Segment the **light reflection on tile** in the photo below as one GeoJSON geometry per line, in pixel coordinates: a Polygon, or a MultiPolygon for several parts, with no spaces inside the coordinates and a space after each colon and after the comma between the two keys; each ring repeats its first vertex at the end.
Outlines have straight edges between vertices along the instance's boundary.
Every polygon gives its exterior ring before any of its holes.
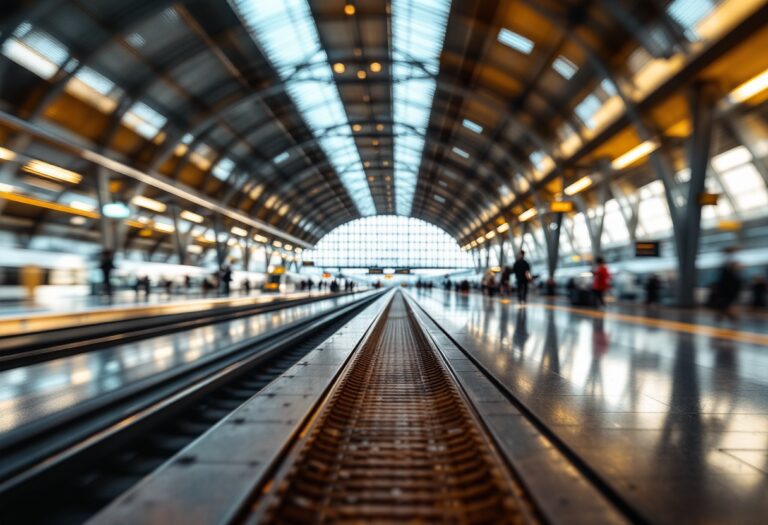
{"type": "Polygon", "coordinates": [[[0,372],[0,434],[10,431],[29,422],[62,410],[159,373],[197,360],[245,339],[309,316],[334,309],[353,301],[357,297],[338,297],[322,301],[294,306],[281,310],[167,335],[34,365],[21,369],[15,369],[0,372]]]}
{"type": "MultiPolygon", "coordinates": [[[[679,523],[682,516],[687,522],[758,523],[768,512],[768,404],[768,347],[759,346],[626,322],[610,316],[583,315],[563,308],[551,309],[533,305],[522,308],[472,294],[465,296],[437,291],[413,294],[429,313],[557,434],[654,523],[679,523]],[[722,450],[751,450],[744,458],[760,463],[761,471],[722,450]]],[[[697,316],[689,312],[671,317],[691,323],[697,316]]]]}

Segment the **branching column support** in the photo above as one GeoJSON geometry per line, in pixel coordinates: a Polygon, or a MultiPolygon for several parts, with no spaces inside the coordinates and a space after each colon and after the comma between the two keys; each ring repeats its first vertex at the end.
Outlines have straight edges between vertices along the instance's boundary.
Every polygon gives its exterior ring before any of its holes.
{"type": "Polygon", "coordinates": [[[187,248],[189,237],[189,232],[182,233],[180,229],[182,223],[179,219],[179,209],[177,205],[173,204],[171,207],[171,212],[174,228],[173,239],[174,237],[174,244],[177,254],[179,264],[184,265],[188,263],[187,258],[187,248]]]}
{"type": "Polygon", "coordinates": [[[699,203],[699,196],[705,189],[706,174],[709,166],[715,103],[716,99],[711,86],[704,84],[698,84],[692,90],[690,100],[690,109],[692,117],[693,129],[688,146],[689,167],[691,172],[686,199],[683,205],[677,207],[673,195],[675,188],[672,180],[664,180],[669,206],[674,228],[679,271],[677,297],[679,306],[690,307],[695,306],[696,265],[701,227],[701,207],[699,203]]]}

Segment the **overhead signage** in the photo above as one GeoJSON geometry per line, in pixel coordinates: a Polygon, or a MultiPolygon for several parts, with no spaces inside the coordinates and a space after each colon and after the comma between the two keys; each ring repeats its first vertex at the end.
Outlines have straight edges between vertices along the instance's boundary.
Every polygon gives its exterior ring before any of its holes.
{"type": "Polygon", "coordinates": [[[373,275],[381,275],[384,273],[382,268],[369,268],[368,273],[368,274],[373,275]]]}
{"type": "Polygon", "coordinates": [[[550,211],[554,213],[571,213],[574,209],[574,203],[571,201],[551,201],[550,204],[550,211]]]}
{"type": "Polygon", "coordinates": [[[660,242],[656,241],[639,241],[635,243],[635,257],[660,257],[660,242]]]}
{"type": "Polygon", "coordinates": [[[331,273],[325,272],[322,274],[322,278],[330,278],[332,277],[331,273]]]}
{"type": "Polygon", "coordinates": [[[311,267],[315,266],[315,262],[314,261],[305,260],[301,262],[304,267],[311,267]]]}
{"type": "Polygon", "coordinates": [[[715,206],[717,205],[720,194],[716,193],[708,193],[704,192],[699,194],[698,198],[698,202],[700,206],[715,206]]]}
{"type": "Polygon", "coordinates": [[[409,275],[411,274],[411,270],[407,268],[402,268],[398,269],[395,269],[395,274],[404,275],[409,275]]]}

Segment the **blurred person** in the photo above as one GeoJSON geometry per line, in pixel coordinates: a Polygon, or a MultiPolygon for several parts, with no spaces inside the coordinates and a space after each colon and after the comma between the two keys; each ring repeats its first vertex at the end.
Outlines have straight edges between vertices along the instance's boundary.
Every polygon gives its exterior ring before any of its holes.
{"type": "Polygon", "coordinates": [[[611,282],[611,276],[603,257],[597,257],[596,262],[596,266],[593,273],[593,278],[592,289],[596,307],[605,307],[605,292],[610,288],[611,282]]]}
{"type": "Polygon", "coordinates": [[[223,294],[227,296],[230,294],[231,286],[233,279],[231,266],[227,264],[228,265],[224,265],[220,271],[220,283],[221,289],[223,294]]]}
{"type": "Polygon", "coordinates": [[[493,272],[490,269],[485,272],[481,282],[481,287],[482,293],[492,296],[495,285],[495,277],[493,272]]]}
{"type": "Polygon", "coordinates": [[[521,249],[512,268],[512,272],[515,276],[516,281],[517,295],[519,304],[523,305],[527,303],[527,299],[529,284],[532,281],[531,266],[525,258],[525,251],[521,249]]]}
{"type": "Polygon", "coordinates": [[[717,311],[716,318],[718,321],[725,317],[734,322],[738,320],[735,308],[735,304],[739,297],[742,285],[742,280],[739,267],[737,262],[728,257],[720,272],[718,279],[713,288],[712,299],[713,305],[717,311]]]}
{"type": "Polygon", "coordinates": [[[184,284],[185,290],[187,294],[190,292],[192,284],[192,280],[190,276],[191,275],[185,275],[184,278],[184,284]]]}
{"type": "Polygon", "coordinates": [[[249,295],[251,291],[251,284],[248,278],[245,278],[242,283],[241,285],[241,289],[244,295],[249,295]]]}
{"type": "Polygon", "coordinates": [[[502,270],[500,277],[499,290],[500,288],[500,295],[505,297],[510,295],[510,280],[512,272],[511,267],[505,265],[502,270]]]}
{"type": "Polygon", "coordinates": [[[111,281],[111,273],[115,268],[113,251],[108,249],[103,249],[100,256],[99,267],[102,273],[103,281],[103,285],[102,292],[111,297],[113,291],[111,281]]]}
{"type": "Polygon", "coordinates": [[[768,285],[765,278],[757,275],[753,280],[751,287],[752,295],[752,307],[756,309],[765,308],[767,303],[767,299],[766,296],[768,292],[768,285]]]}
{"type": "Polygon", "coordinates": [[[657,275],[651,274],[646,282],[645,287],[646,295],[646,299],[645,303],[648,305],[659,303],[660,295],[661,281],[657,275]]]}

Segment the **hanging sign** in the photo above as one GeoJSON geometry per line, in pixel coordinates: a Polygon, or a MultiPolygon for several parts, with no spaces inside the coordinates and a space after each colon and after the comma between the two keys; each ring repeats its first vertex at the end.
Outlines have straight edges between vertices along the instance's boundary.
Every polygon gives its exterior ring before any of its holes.
{"type": "Polygon", "coordinates": [[[656,241],[639,241],[635,243],[635,257],[660,257],[660,242],[656,241]]]}
{"type": "Polygon", "coordinates": [[[574,203],[571,201],[552,201],[549,206],[550,212],[557,213],[571,213],[574,209],[574,203]]]}

